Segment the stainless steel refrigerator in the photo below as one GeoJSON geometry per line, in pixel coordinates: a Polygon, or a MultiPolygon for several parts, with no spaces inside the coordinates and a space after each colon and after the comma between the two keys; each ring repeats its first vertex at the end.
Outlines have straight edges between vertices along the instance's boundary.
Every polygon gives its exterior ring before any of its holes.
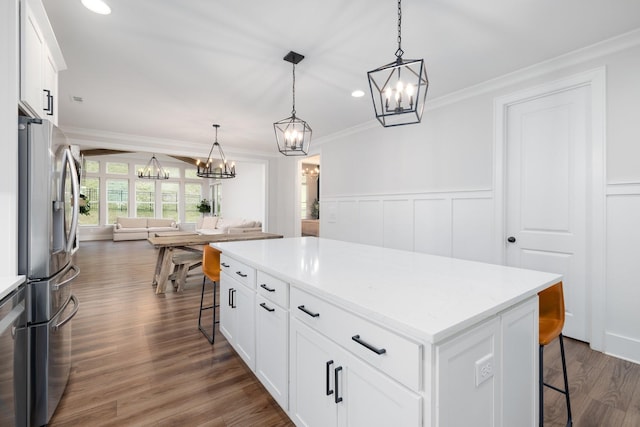
{"type": "Polygon", "coordinates": [[[33,426],[47,425],[56,408],[67,384],[70,368],[71,340],[71,320],[78,311],[79,302],[72,292],[72,282],[80,272],[73,262],[73,255],[78,248],[79,185],[79,163],[74,157],[65,135],[49,121],[19,117],[19,273],[26,275],[27,340],[28,344],[27,377],[28,425],[33,426]]]}

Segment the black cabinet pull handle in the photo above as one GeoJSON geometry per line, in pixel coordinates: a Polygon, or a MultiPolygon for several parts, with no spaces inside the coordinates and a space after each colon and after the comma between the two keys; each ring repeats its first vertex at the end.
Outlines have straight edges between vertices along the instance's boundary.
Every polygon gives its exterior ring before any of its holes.
{"type": "Polygon", "coordinates": [[[240,271],[238,271],[235,273],[241,277],[246,278],[247,276],[247,274],[244,274],[240,271]]]}
{"type": "Polygon", "coordinates": [[[269,312],[273,312],[276,310],[273,308],[271,308],[266,305],[266,303],[262,303],[259,305],[269,312]]]}
{"type": "Polygon", "coordinates": [[[326,363],[326,395],[328,396],[334,393],[334,391],[330,389],[330,367],[334,362],[335,361],[331,360],[327,362],[326,363]]]}
{"type": "Polygon", "coordinates": [[[262,284],[259,286],[269,292],[275,292],[275,289],[271,288],[269,288],[266,284],[262,284]]]}
{"type": "Polygon", "coordinates": [[[297,307],[297,308],[312,317],[319,317],[320,314],[318,313],[314,313],[305,308],[304,304],[297,307]]]}
{"type": "Polygon", "coordinates": [[[335,403],[337,404],[343,401],[343,397],[339,397],[339,373],[342,369],[341,365],[340,367],[335,368],[334,372],[335,390],[335,403]]]}
{"type": "Polygon", "coordinates": [[[222,266],[226,268],[230,267],[230,265],[223,262],[224,263],[221,263],[222,266]]]}
{"type": "Polygon", "coordinates": [[[230,288],[228,291],[228,304],[231,308],[232,306],[232,294],[233,288],[230,288]]]}
{"type": "Polygon", "coordinates": [[[356,335],[352,337],[352,340],[365,347],[375,353],[379,355],[386,353],[386,349],[383,348],[379,349],[368,343],[364,341],[360,338],[360,335],[356,335]]]}
{"type": "Polygon", "coordinates": [[[51,91],[47,89],[42,89],[44,90],[42,91],[46,93],[47,101],[47,107],[42,110],[47,111],[47,115],[53,115],[53,98],[51,95],[51,91]]]}
{"type": "Polygon", "coordinates": [[[232,288],[230,290],[230,302],[231,308],[236,308],[235,301],[235,296],[236,290],[232,288]]]}

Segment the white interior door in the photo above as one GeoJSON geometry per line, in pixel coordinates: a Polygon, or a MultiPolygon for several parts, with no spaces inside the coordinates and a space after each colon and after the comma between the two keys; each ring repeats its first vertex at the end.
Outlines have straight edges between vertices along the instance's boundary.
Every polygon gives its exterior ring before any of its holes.
{"type": "Polygon", "coordinates": [[[563,274],[566,317],[564,335],[589,342],[587,323],[586,241],[588,150],[590,143],[590,91],[586,85],[531,99],[508,106],[506,118],[506,248],[506,261],[508,265],[563,274]]]}

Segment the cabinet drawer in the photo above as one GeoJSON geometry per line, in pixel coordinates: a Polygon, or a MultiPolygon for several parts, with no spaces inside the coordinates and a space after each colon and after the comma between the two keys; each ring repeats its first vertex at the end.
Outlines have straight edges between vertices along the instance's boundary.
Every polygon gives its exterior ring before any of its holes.
{"type": "Polygon", "coordinates": [[[257,289],[259,294],[286,309],[288,308],[289,298],[289,285],[285,282],[261,271],[257,271],[257,289]]]}
{"type": "Polygon", "coordinates": [[[222,253],[220,258],[221,266],[221,271],[225,273],[251,289],[255,289],[255,283],[256,271],[254,268],[234,259],[229,257],[222,253]]]}
{"type": "Polygon", "coordinates": [[[291,314],[317,330],[342,346],[352,353],[406,386],[416,391],[421,389],[421,377],[422,346],[419,344],[360,317],[344,310],[322,299],[295,288],[290,289],[291,314]]]}

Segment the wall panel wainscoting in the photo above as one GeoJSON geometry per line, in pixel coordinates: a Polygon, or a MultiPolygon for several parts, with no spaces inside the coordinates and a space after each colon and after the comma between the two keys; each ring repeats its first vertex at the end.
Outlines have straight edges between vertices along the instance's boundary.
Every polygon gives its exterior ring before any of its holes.
{"type": "Polygon", "coordinates": [[[493,192],[488,190],[473,191],[426,193],[395,195],[377,195],[339,197],[323,196],[321,203],[321,237],[398,249],[493,263],[500,262],[494,249],[494,217],[493,192]]]}
{"type": "Polygon", "coordinates": [[[640,263],[638,263],[638,249],[640,245],[640,183],[611,184],[607,186],[607,221],[606,268],[607,274],[605,334],[605,352],[640,364],[640,330],[638,326],[638,310],[637,303],[640,299],[640,286],[638,286],[638,277],[640,277],[640,263]]]}

